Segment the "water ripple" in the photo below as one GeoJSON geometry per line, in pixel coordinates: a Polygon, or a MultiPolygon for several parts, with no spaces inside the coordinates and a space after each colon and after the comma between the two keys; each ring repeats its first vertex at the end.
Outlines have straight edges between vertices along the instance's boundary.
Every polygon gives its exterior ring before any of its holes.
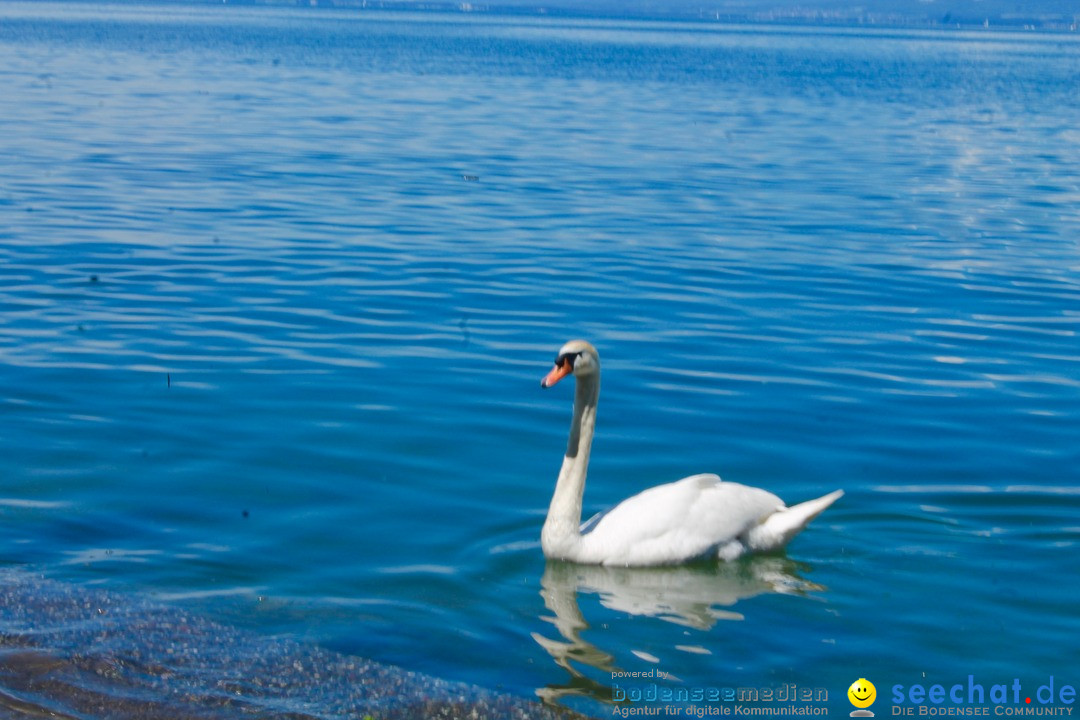
{"type": "Polygon", "coordinates": [[[1052,35],[762,27],[284,8],[14,3],[0,4],[0,155],[0,405],[3,427],[0,557],[76,583],[158,593],[270,634],[303,636],[355,654],[526,695],[603,698],[605,661],[630,670],[659,666],[689,683],[783,681],[845,687],[856,664],[867,677],[901,677],[914,657],[1004,678],[1067,655],[1075,633],[1076,517],[1080,216],[1071,211],[1080,189],[1076,42],[1052,35]],[[585,505],[594,512],[650,485],[701,471],[772,489],[792,503],[843,486],[848,495],[794,542],[782,563],[644,576],[559,574],[546,568],[536,543],[564,446],[571,393],[537,386],[560,344],[576,335],[594,340],[604,360],[604,389],[585,505]],[[698,591],[664,607],[651,583],[675,579],[698,591]],[[587,633],[551,623],[547,600],[592,622],[587,633]],[[713,607],[709,593],[729,592],[738,610],[713,607]]]}

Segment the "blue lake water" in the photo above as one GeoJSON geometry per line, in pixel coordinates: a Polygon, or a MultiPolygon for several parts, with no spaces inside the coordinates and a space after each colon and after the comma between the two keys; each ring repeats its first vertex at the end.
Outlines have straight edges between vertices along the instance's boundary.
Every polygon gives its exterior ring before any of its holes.
{"type": "Polygon", "coordinates": [[[606,716],[616,672],[662,670],[664,687],[827,687],[833,716],[851,711],[844,692],[856,677],[873,679],[883,700],[893,684],[964,681],[1080,684],[1080,441],[1080,35],[882,30],[313,9],[3,3],[0,19],[0,563],[76,587],[168,603],[259,637],[285,639],[606,716]],[[544,563],[538,537],[565,445],[572,391],[537,386],[561,343],[586,337],[600,349],[605,374],[585,507],[590,513],[656,483],[707,470],[798,502],[841,487],[848,493],[778,556],[727,565],[646,571],[599,570],[544,563]]]}

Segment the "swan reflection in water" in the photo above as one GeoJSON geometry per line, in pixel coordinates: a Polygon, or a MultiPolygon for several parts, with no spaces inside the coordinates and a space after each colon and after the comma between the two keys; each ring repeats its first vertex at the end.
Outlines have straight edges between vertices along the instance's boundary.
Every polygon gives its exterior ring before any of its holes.
{"type": "Polygon", "coordinates": [[[570,676],[568,683],[539,688],[536,693],[545,703],[555,703],[565,696],[583,696],[611,703],[610,682],[597,682],[576,667],[575,663],[595,668],[608,678],[620,669],[617,657],[581,636],[590,626],[578,604],[578,593],[597,594],[601,606],[629,615],[653,617],[684,627],[707,631],[721,620],[742,620],[744,616],[732,609],[739,601],[763,594],[804,594],[826,589],[799,577],[800,565],[785,557],[758,556],[740,561],[657,568],[620,568],[549,561],[541,579],[541,592],[546,608],[555,615],[541,618],[553,625],[561,638],[553,639],[536,632],[532,636],[570,676]]]}

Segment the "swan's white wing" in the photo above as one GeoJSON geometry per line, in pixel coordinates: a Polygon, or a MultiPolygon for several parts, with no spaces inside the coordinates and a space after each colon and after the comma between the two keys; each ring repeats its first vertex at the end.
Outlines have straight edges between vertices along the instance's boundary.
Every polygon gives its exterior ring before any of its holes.
{"type": "Polygon", "coordinates": [[[591,532],[603,517],[612,509],[610,508],[597,513],[581,524],[578,531],[583,535],[591,532]]]}
{"type": "Polygon", "coordinates": [[[779,498],[764,490],[721,481],[717,475],[702,474],[648,489],[624,501],[602,516],[582,539],[581,561],[618,565],[653,565],[679,562],[701,556],[735,539],[784,506],[779,498]]]}

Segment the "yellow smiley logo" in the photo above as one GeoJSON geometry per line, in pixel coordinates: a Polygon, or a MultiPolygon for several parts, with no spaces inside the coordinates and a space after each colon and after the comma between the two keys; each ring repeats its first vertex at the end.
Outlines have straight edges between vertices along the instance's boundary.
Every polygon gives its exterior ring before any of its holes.
{"type": "Polygon", "coordinates": [[[848,690],[848,697],[851,703],[857,708],[863,709],[868,707],[873,704],[876,698],[876,688],[872,683],[864,678],[860,678],[851,685],[848,690]]]}

